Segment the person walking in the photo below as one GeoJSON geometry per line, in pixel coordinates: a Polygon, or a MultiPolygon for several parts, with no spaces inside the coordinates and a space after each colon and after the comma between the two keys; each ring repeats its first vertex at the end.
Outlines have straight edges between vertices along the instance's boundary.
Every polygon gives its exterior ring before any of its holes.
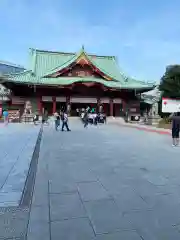
{"type": "Polygon", "coordinates": [[[169,117],[172,121],[172,146],[174,147],[179,145],[179,139],[180,123],[180,112],[176,112],[178,113],[172,113],[169,117]]]}
{"type": "Polygon", "coordinates": [[[84,128],[87,128],[89,119],[88,118],[88,113],[87,110],[84,114],[83,123],[84,121],[84,128]]]}
{"type": "Polygon", "coordinates": [[[4,110],[3,112],[4,124],[7,125],[8,125],[9,120],[8,116],[9,118],[9,114],[8,110],[4,110]]]}
{"type": "Polygon", "coordinates": [[[64,127],[65,127],[67,131],[72,131],[69,129],[68,122],[68,114],[65,112],[64,111],[61,115],[62,124],[62,128],[61,131],[64,131],[64,127]]]}
{"type": "Polygon", "coordinates": [[[55,111],[54,115],[55,121],[55,130],[58,131],[58,127],[60,126],[60,116],[57,111],[56,113],[55,111]]]}

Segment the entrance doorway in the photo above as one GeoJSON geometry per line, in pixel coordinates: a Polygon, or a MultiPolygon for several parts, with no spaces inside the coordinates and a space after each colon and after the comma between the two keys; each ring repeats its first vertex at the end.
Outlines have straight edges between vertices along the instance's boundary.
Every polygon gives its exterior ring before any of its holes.
{"type": "Polygon", "coordinates": [[[43,107],[45,112],[46,110],[48,113],[48,115],[52,115],[53,107],[53,103],[51,102],[43,102],[43,107]]]}
{"type": "Polygon", "coordinates": [[[118,117],[122,116],[121,117],[124,115],[123,114],[123,108],[122,103],[115,103],[113,107],[113,116],[118,117]]]}
{"type": "Polygon", "coordinates": [[[67,109],[66,102],[56,102],[56,111],[58,112],[62,111],[66,111],[67,110],[66,107],[67,109]]]}

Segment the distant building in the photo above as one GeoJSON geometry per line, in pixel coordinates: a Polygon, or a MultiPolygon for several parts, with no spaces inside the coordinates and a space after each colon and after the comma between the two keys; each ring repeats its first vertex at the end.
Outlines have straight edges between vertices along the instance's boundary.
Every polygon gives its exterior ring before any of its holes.
{"type": "MultiPolygon", "coordinates": [[[[25,69],[25,68],[19,65],[18,65],[11,63],[3,61],[0,61],[0,76],[2,76],[12,74],[23,72],[25,69]]],[[[10,90],[5,87],[1,84],[0,85],[0,104],[1,106],[2,102],[5,102],[9,100],[8,95],[10,94],[10,90]]]]}
{"type": "Polygon", "coordinates": [[[18,65],[11,63],[3,61],[0,61],[0,74],[4,75],[5,74],[12,74],[22,72],[26,69],[25,68],[19,65],[18,65]]]}
{"type": "Polygon", "coordinates": [[[51,114],[62,109],[69,109],[69,111],[72,116],[77,114],[76,110],[79,109],[89,107],[97,109],[97,112],[101,107],[108,116],[118,116],[126,113],[127,109],[131,115],[137,115],[140,111],[140,102],[137,95],[145,91],[152,90],[154,85],[134,79],[124,74],[119,67],[116,56],[100,56],[92,54],[88,54],[83,47],[79,51],[75,53],[46,51],[44,50],[31,49],[30,55],[31,63],[29,69],[26,71],[7,77],[4,86],[11,89],[12,93],[9,107],[22,110],[25,102],[29,101],[31,102],[33,111],[38,111],[40,116],[45,109],[50,114],[51,114]]]}

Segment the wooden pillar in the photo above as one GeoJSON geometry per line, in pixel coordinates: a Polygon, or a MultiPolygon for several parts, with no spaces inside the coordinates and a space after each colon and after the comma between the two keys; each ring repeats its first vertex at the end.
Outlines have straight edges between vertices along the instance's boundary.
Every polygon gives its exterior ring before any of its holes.
{"type": "Polygon", "coordinates": [[[43,110],[42,101],[42,96],[40,96],[37,98],[37,102],[38,110],[39,114],[42,115],[42,108],[43,110]]]}
{"type": "Polygon", "coordinates": [[[56,97],[53,97],[52,99],[53,103],[53,107],[52,111],[53,115],[56,111],[56,97]]]}
{"type": "Polygon", "coordinates": [[[110,116],[113,116],[113,99],[110,99],[110,116]]]}

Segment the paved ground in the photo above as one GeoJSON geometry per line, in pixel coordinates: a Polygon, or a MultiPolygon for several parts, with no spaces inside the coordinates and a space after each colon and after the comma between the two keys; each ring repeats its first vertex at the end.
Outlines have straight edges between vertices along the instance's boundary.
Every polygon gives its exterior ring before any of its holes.
{"type": "Polygon", "coordinates": [[[0,155],[0,207],[11,206],[18,206],[24,187],[33,153],[39,131],[39,126],[35,127],[33,125],[13,124],[9,124],[8,126],[4,126],[4,124],[0,124],[0,150],[1,148],[0,155]]]}
{"type": "Polygon", "coordinates": [[[159,133],[159,134],[170,135],[171,137],[171,129],[168,129],[160,128],[154,125],[148,125],[141,123],[126,123],[123,118],[119,117],[120,118],[108,118],[108,123],[109,123],[121,126],[121,127],[125,127],[132,128],[148,132],[159,133]]]}
{"type": "Polygon", "coordinates": [[[41,144],[41,148],[36,180],[30,216],[28,232],[28,240],[35,240],[39,239],[48,240],[56,240],[60,239],[73,240],[115,240],[123,239],[138,240],[142,239],[147,240],[180,240],[180,148],[171,148],[171,137],[153,133],[145,132],[112,125],[93,127],[84,130],[79,122],[71,124],[72,132],[56,132],[50,127],[45,127],[41,144]]]}

